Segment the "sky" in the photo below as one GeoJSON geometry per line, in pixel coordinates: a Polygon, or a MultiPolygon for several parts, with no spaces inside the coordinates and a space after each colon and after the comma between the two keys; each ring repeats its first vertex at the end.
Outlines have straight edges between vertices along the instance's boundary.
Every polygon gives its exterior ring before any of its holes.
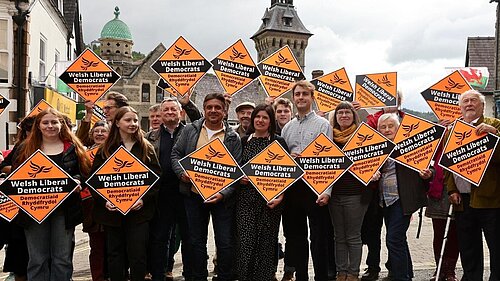
{"type": "MultiPolygon", "coordinates": [[[[327,73],[345,67],[353,86],[355,75],[396,71],[398,75],[398,87],[404,94],[403,107],[421,111],[431,111],[420,93],[446,76],[450,71],[444,68],[464,66],[467,41],[467,37],[494,36],[496,16],[496,5],[486,0],[423,0],[419,1],[397,0],[295,0],[294,5],[303,23],[313,35],[306,50],[305,75],[310,80],[312,70],[320,69],[327,73]]],[[[145,1],[127,0],[80,0],[84,38],[86,44],[99,38],[101,30],[105,23],[114,18],[114,6],[120,6],[120,17],[130,28],[134,42],[134,50],[147,54],[161,42],[168,48],[181,35],[210,61],[239,39],[243,40],[256,63],[257,55],[251,36],[259,29],[265,9],[271,5],[271,0],[244,1],[240,0],[149,0],[145,1]]]]}

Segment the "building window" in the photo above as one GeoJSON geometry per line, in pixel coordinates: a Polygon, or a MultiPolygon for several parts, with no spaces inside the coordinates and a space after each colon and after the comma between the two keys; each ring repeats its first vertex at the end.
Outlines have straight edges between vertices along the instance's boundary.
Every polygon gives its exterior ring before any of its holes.
{"type": "Polygon", "coordinates": [[[0,83],[8,83],[10,75],[12,63],[11,60],[11,52],[9,52],[9,48],[12,43],[10,35],[9,30],[9,21],[6,19],[0,19],[0,83]]]}
{"type": "Polygon", "coordinates": [[[43,81],[45,80],[46,72],[46,65],[47,45],[47,41],[42,34],[40,38],[39,57],[39,81],[43,81]]]}
{"type": "Polygon", "coordinates": [[[286,26],[291,27],[292,25],[292,19],[290,18],[283,18],[283,22],[284,26],[286,26]]]}
{"type": "Polygon", "coordinates": [[[164,90],[157,86],[156,89],[156,103],[161,103],[163,101],[164,97],[164,90]]]}
{"type": "Polygon", "coordinates": [[[142,87],[142,92],[141,90],[142,96],[142,102],[150,102],[150,84],[148,83],[143,83],[141,89],[142,87]]]}

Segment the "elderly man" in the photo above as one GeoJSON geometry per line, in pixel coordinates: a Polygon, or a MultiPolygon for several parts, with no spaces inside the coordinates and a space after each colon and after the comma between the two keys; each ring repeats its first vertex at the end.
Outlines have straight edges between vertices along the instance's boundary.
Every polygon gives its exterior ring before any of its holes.
{"type": "Polygon", "coordinates": [[[235,128],[236,132],[239,134],[240,138],[246,135],[247,130],[250,125],[250,118],[253,111],[255,107],[255,104],[251,102],[246,101],[239,104],[235,109],[239,123],[239,126],[235,128]]]}
{"type": "Polygon", "coordinates": [[[149,121],[149,130],[154,130],[159,129],[162,123],[162,114],[161,105],[159,104],[155,104],[150,107],[148,111],[149,111],[148,119],[149,121]]]}
{"type": "MultiPolygon", "coordinates": [[[[500,150],[498,146],[479,186],[473,185],[455,174],[445,172],[446,184],[450,202],[457,205],[463,204],[463,212],[456,212],[456,222],[461,262],[463,267],[465,280],[483,280],[483,272],[484,268],[483,259],[483,247],[482,234],[484,234],[490,252],[490,281],[500,281],[500,172],[500,150]]],[[[462,115],[462,120],[476,127],[475,134],[490,133],[499,135],[500,125],[500,120],[484,116],[485,97],[475,90],[469,90],[459,96],[459,104],[462,115]]]]}
{"type": "MultiPolygon", "coordinates": [[[[311,251],[315,274],[314,281],[328,280],[328,260],[324,257],[328,257],[328,241],[326,235],[330,221],[327,204],[330,198],[331,187],[318,197],[301,179],[285,192],[286,203],[283,213],[283,227],[286,240],[285,263],[296,268],[296,281],[308,280],[309,243],[308,238],[309,232],[311,238],[311,251]],[[309,221],[309,231],[307,225],[309,221]]],[[[299,156],[306,147],[319,135],[323,132],[327,137],[332,137],[332,128],[327,120],[319,116],[312,110],[314,87],[310,82],[303,80],[295,83],[292,88],[293,96],[293,101],[297,109],[297,116],[285,125],[282,131],[282,136],[285,140],[293,157],[299,156]]]]}

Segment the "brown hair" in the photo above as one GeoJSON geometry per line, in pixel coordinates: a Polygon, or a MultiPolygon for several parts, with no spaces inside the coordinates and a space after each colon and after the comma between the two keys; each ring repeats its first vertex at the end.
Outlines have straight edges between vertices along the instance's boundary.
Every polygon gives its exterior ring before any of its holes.
{"type": "Polygon", "coordinates": [[[301,87],[305,88],[311,92],[311,96],[315,96],[314,95],[315,86],[313,84],[306,80],[300,80],[296,82],[295,82],[292,87],[292,96],[297,86],[301,86],[301,87]]]}
{"type": "Polygon", "coordinates": [[[292,103],[289,99],[281,97],[280,97],[276,99],[273,104],[273,109],[276,111],[278,105],[282,105],[291,109],[292,111],[292,103]]]}
{"type": "Polygon", "coordinates": [[[346,101],[342,101],[336,107],[334,112],[332,112],[333,117],[331,119],[331,123],[332,127],[336,129],[340,129],[340,125],[337,122],[337,114],[338,110],[345,109],[350,109],[353,114],[353,122],[356,126],[357,127],[359,125],[360,121],[359,122],[359,117],[356,111],[351,103],[346,101]]]}
{"type": "MultiPolygon", "coordinates": [[[[129,106],[125,106],[120,108],[116,111],[115,117],[110,129],[108,137],[102,145],[102,155],[105,159],[109,158],[114,151],[113,149],[118,148],[122,140],[119,131],[119,129],[116,125],[117,122],[121,120],[126,113],[131,112],[137,114],[137,111],[133,108],[129,106]]],[[[132,135],[132,139],[134,139],[139,145],[140,149],[141,161],[145,163],[152,160],[149,156],[151,151],[155,152],[153,146],[145,139],[142,131],[138,125],[137,131],[132,135]]]]}
{"type": "Polygon", "coordinates": [[[15,160],[16,165],[23,163],[27,159],[38,149],[42,148],[43,141],[42,134],[39,128],[41,120],[45,115],[50,114],[56,116],[61,124],[61,130],[59,134],[60,141],[72,143],[75,147],[81,174],[85,177],[89,175],[91,167],[90,161],[87,155],[83,145],[79,139],[74,135],[67,125],[62,114],[54,108],[48,108],[38,113],[36,117],[29,136],[20,148],[19,156],[15,160]]]}
{"type": "Polygon", "coordinates": [[[124,95],[117,92],[111,92],[106,95],[106,100],[114,100],[116,104],[117,108],[123,107],[125,106],[129,106],[128,102],[128,98],[124,95]]]}

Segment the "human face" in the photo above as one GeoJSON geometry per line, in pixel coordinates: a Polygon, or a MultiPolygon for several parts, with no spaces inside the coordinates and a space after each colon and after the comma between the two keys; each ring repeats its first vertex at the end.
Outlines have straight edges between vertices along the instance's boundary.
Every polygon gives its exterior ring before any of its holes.
{"type": "Polygon", "coordinates": [[[97,126],[99,127],[95,127],[92,132],[92,137],[94,141],[94,143],[99,145],[103,143],[107,138],[109,134],[109,130],[104,126],[97,126]]]}
{"type": "Polygon", "coordinates": [[[222,121],[225,115],[225,108],[223,103],[222,103],[217,99],[213,99],[206,101],[204,105],[204,113],[206,122],[212,125],[217,126],[222,124],[222,121]]]}
{"type": "Polygon", "coordinates": [[[466,122],[470,122],[482,116],[482,115],[484,111],[484,105],[478,95],[473,93],[472,93],[463,94],[460,104],[460,106],[461,112],[463,117],[466,122]]]}
{"type": "Polygon", "coordinates": [[[165,125],[177,125],[179,122],[181,116],[181,112],[179,107],[177,103],[173,101],[167,101],[162,103],[162,120],[165,125]]]}
{"type": "Polygon", "coordinates": [[[162,120],[162,112],[159,110],[153,112],[149,112],[149,125],[151,129],[155,130],[159,128],[161,124],[162,120]]]}
{"type": "Polygon", "coordinates": [[[253,108],[248,106],[246,107],[242,107],[237,113],[237,117],[241,125],[244,129],[247,129],[250,125],[251,120],[250,118],[253,111],[253,108]]]}
{"type": "Polygon", "coordinates": [[[339,125],[341,130],[342,130],[349,128],[354,122],[354,116],[352,110],[348,109],[340,109],[335,112],[336,120],[336,121],[339,125]]]}
{"type": "Polygon", "coordinates": [[[270,127],[270,122],[271,122],[270,118],[268,114],[265,110],[261,110],[256,114],[254,119],[253,121],[253,125],[257,133],[264,134],[268,132],[270,127]]]}
{"type": "Polygon", "coordinates": [[[47,138],[51,138],[58,137],[62,127],[62,124],[58,117],[55,115],[48,113],[41,118],[39,126],[40,132],[41,130],[42,137],[47,138]]]}
{"type": "Polygon", "coordinates": [[[311,110],[312,106],[313,99],[312,92],[308,89],[304,87],[300,86],[297,86],[294,91],[293,96],[293,101],[296,106],[298,111],[301,113],[307,113],[311,110]]]}
{"type": "Polygon", "coordinates": [[[392,141],[394,138],[396,134],[398,127],[398,125],[396,121],[390,118],[380,122],[380,123],[378,127],[378,131],[387,138],[392,141]]]}
{"type": "Polygon", "coordinates": [[[133,112],[128,112],[123,115],[121,119],[116,121],[116,125],[119,129],[119,131],[122,136],[125,135],[131,135],[137,132],[137,131],[139,127],[139,122],[137,114],[133,112]]]}
{"type": "Polygon", "coordinates": [[[113,120],[115,113],[117,109],[116,101],[112,99],[108,100],[106,100],[103,109],[104,113],[106,117],[106,120],[109,122],[113,120]]]}
{"type": "Polygon", "coordinates": [[[278,104],[276,108],[276,119],[280,127],[282,128],[290,121],[292,116],[292,112],[290,108],[284,105],[280,104],[278,104]]]}

